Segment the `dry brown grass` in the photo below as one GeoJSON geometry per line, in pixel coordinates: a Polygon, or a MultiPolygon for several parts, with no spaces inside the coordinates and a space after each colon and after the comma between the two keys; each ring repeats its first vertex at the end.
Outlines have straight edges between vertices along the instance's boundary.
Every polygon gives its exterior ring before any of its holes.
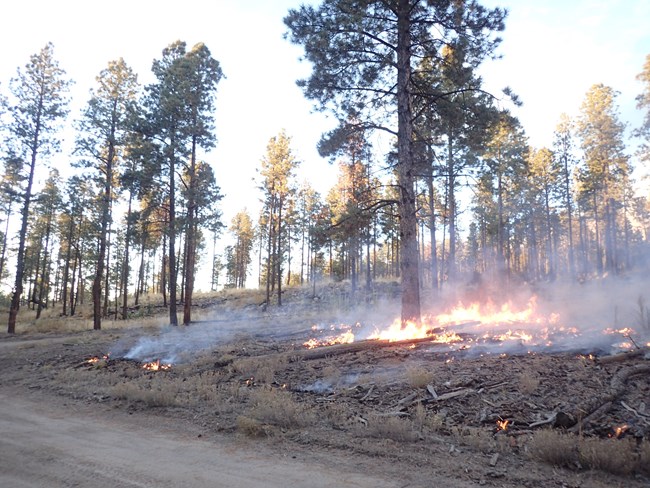
{"type": "Polygon", "coordinates": [[[142,381],[130,381],[120,383],[114,386],[112,390],[112,395],[116,398],[126,400],[130,402],[141,402],[150,407],[164,407],[175,406],[177,402],[178,389],[172,384],[168,382],[162,383],[158,381],[140,382],[142,381]]]}
{"type": "Polygon", "coordinates": [[[264,424],[258,420],[248,417],[244,415],[240,415],[237,419],[236,424],[238,431],[250,437],[266,437],[272,435],[273,429],[269,426],[264,424]]]}
{"type": "MultiPolygon", "coordinates": [[[[315,422],[315,418],[313,414],[305,408],[305,406],[295,401],[290,392],[283,390],[268,388],[263,388],[250,391],[249,398],[250,407],[243,417],[245,419],[243,427],[245,431],[250,430],[251,421],[255,421],[261,425],[272,426],[284,429],[292,429],[304,427],[315,422]]],[[[251,430],[257,433],[257,428],[251,430]]],[[[238,419],[238,427],[240,422],[238,419]]]]}
{"type": "Polygon", "coordinates": [[[407,382],[411,387],[416,388],[424,388],[433,381],[434,377],[432,372],[428,370],[421,366],[407,366],[406,369],[406,374],[407,382]]]}
{"type": "Polygon", "coordinates": [[[612,439],[589,438],[561,433],[548,429],[536,433],[529,446],[530,454],[536,459],[556,466],[597,470],[620,475],[628,475],[635,472],[646,474],[650,473],[650,443],[645,441],[639,445],[632,438],[612,439]]]}
{"type": "Polygon", "coordinates": [[[532,374],[527,372],[519,375],[518,380],[519,390],[522,394],[526,395],[530,395],[536,391],[540,384],[540,379],[538,375],[532,374]]]}
{"type": "Polygon", "coordinates": [[[410,442],[419,439],[419,434],[415,425],[410,419],[402,418],[395,416],[387,416],[374,414],[369,416],[365,430],[363,431],[366,436],[377,438],[385,438],[400,442],[410,442]]]}
{"type": "Polygon", "coordinates": [[[233,361],[231,365],[232,369],[243,376],[253,379],[257,383],[271,384],[275,381],[277,372],[284,370],[287,364],[287,358],[283,356],[273,356],[264,358],[256,357],[251,357],[243,358],[233,361]]]}

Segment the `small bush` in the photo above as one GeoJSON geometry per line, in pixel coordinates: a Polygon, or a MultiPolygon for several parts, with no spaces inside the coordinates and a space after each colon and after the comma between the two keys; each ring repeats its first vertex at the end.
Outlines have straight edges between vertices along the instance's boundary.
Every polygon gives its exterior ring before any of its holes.
{"type": "Polygon", "coordinates": [[[303,405],[295,401],[290,393],[284,390],[270,389],[253,390],[250,395],[251,407],[247,416],[264,424],[270,424],[278,427],[287,429],[303,427],[313,422],[314,418],[306,409],[303,405]]]}
{"type": "Polygon", "coordinates": [[[270,429],[259,421],[243,415],[237,418],[237,429],[244,434],[250,437],[265,437],[270,435],[271,433],[270,429]]]}
{"type": "Polygon", "coordinates": [[[275,380],[276,373],[286,367],[287,361],[285,357],[277,356],[279,357],[266,358],[252,357],[235,360],[232,364],[233,369],[244,376],[253,378],[255,382],[270,384],[275,380]]]}
{"type": "Polygon", "coordinates": [[[423,388],[432,382],[433,378],[433,373],[429,371],[422,367],[407,367],[406,372],[407,381],[410,386],[414,388],[423,388]]]}
{"type": "Polygon", "coordinates": [[[386,438],[400,442],[408,442],[418,440],[419,436],[412,421],[408,419],[404,419],[393,416],[389,416],[371,415],[368,420],[368,424],[366,430],[366,436],[378,438],[386,438]]]}
{"type": "Polygon", "coordinates": [[[523,373],[518,377],[519,388],[520,392],[525,395],[529,395],[533,393],[539,386],[540,382],[540,378],[538,376],[528,373],[523,373]]]}
{"type": "Polygon", "coordinates": [[[530,445],[530,453],[534,458],[552,465],[566,467],[570,466],[575,467],[579,459],[577,441],[576,436],[566,435],[549,429],[545,429],[536,433],[530,445]]]}
{"type": "Polygon", "coordinates": [[[556,466],[597,470],[620,475],[627,475],[635,472],[645,474],[650,473],[650,443],[644,442],[639,445],[632,438],[613,439],[588,438],[561,433],[548,429],[537,432],[530,445],[530,452],[533,457],[539,460],[556,466]]]}
{"type": "Polygon", "coordinates": [[[142,402],[149,407],[162,407],[175,406],[177,403],[177,389],[172,387],[171,385],[167,386],[153,384],[142,386],[135,382],[122,382],[113,387],[111,393],[113,397],[133,402],[142,402]]]}

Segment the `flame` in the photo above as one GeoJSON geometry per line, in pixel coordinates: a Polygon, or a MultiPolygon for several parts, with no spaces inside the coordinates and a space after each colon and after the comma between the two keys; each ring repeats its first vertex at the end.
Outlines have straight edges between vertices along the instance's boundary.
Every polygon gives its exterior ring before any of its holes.
{"type": "Polygon", "coordinates": [[[309,349],[312,349],[321,346],[338,344],[351,343],[355,341],[355,335],[351,330],[347,330],[339,335],[335,336],[330,336],[323,339],[312,338],[302,344],[309,349]]]}
{"type": "MultiPolygon", "coordinates": [[[[486,304],[473,303],[467,306],[459,303],[447,312],[424,317],[421,323],[409,322],[403,324],[400,320],[396,320],[386,328],[376,329],[366,338],[372,340],[379,340],[391,342],[430,338],[433,344],[461,344],[464,348],[469,347],[471,343],[479,340],[503,343],[508,341],[523,344],[537,344],[552,345],[551,336],[557,332],[570,333],[577,333],[577,329],[565,328],[559,325],[560,316],[555,312],[546,316],[537,312],[537,298],[533,297],[522,307],[517,307],[510,301],[498,306],[489,300],[486,304]],[[536,330],[531,331],[513,327],[514,324],[537,325],[536,330]],[[472,338],[460,335],[465,331],[472,332],[472,338]]],[[[310,349],[321,346],[354,342],[356,338],[352,327],[340,326],[330,326],[330,330],[343,332],[323,338],[311,338],[302,345],[310,349]]],[[[324,327],[314,326],[311,330],[322,331],[324,327]]],[[[354,327],[362,327],[359,323],[354,327]]]]}
{"type": "MultiPolygon", "coordinates": [[[[315,337],[303,343],[304,347],[313,348],[328,345],[350,343],[360,339],[376,340],[392,342],[422,339],[430,339],[431,343],[449,345],[451,350],[468,349],[476,345],[487,345],[492,344],[505,347],[509,344],[525,348],[530,352],[537,349],[552,347],[557,342],[579,337],[581,333],[578,328],[562,325],[559,313],[544,313],[539,310],[537,297],[533,296],[521,305],[508,301],[499,305],[492,301],[466,305],[461,302],[441,313],[424,316],[421,323],[409,322],[404,324],[399,319],[387,326],[376,328],[371,332],[369,326],[364,330],[361,324],[347,325],[315,326],[311,329],[316,333],[329,335],[325,337],[315,337]]],[[[632,336],[637,333],[630,327],[604,329],[604,334],[620,334],[629,341],[613,344],[611,348],[628,349],[633,348],[632,336]]]]}
{"type": "Polygon", "coordinates": [[[629,336],[633,334],[637,334],[635,330],[629,327],[625,327],[625,328],[616,329],[612,328],[606,328],[603,333],[610,334],[620,334],[624,336],[629,336]]]}
{"type": "Polygon", "coordinates": [[[617,427],[612,427],[613,434],[610,434],[609,437],[618,438],[629,429],[629,425],[625,424],[617,427]]]}
{"type": "Polygon", "coordinates": [[[96,364],[101,360],[105,360],[105,361],[109,359],[110,353],[103,354],[101,358],[96,356],[94,357],[92,357],[86,360],[87,363],[92,364],[96,364]]]}
{"type": "Polygon", "coordinates": [[[508,419],[504,420],[500,419],[496,421],[497,429],[497,431],[506,431],[510,422],[508,419]]]}
{"type": "Polygon", "coordinates": [[[465,306],[460,301],[450,312],[440,314],[435,317],[435,322],[442,326],[453,324],[458,324],[472,322],[479,322],[485,324],[531,323],[548,323],[553,324],[559,321],[559,314],[553,313],[546,317],[537,314],[537,297],[533,296],[529,300],[525,308],[519,310],[510,300],[499,307],[490,300],[483,306],[479,303],[475,303],[465,306]]]}
{"type": "Polygon", "coordinates": [[[172,366],[171,364],[167,363],[163,363],[162,364],[160,360],[156,360],[151,362],[147,362],[142,365],[142,368],[151,371],[157,371],[170,370],[172,366]]]}

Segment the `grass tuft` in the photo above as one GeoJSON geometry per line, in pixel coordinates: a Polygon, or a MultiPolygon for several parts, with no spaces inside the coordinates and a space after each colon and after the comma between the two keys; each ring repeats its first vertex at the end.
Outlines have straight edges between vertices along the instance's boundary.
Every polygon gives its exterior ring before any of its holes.
{"type": "Polygon", "coordinates": [[[633,438],[612,439],[588,438],[561,433],[547,429],[536,433],[530,445],[530,454],[536,459],[554,465],[554,466],[598,470],[618,475],[628,475],[632,473],[639,473],[646,474],[650,473],[650,443],[645,441],[639,445],[633,438]]]}

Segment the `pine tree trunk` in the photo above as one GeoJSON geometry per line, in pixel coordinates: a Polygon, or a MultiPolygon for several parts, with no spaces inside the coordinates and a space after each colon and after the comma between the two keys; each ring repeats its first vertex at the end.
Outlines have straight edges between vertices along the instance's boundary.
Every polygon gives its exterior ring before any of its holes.
{"type": "Polygon", "coordinates": [[[178,326],[177,309],[177,297],[176,252],[175,248],[176,244],[176,226],[175,203],[175,155],[173,154],[175,141],[173,139],[170,144],[172,148],[169,163],[170,167],[169,178],[169,221],[168,225],[169,253],[168,273],[169,291],[169,315],[170,325],[174,326],[178,326]]]}
{"type": "Polygon", "coordinates": [[[129,192],[129,198],[126,219],[127,225],[126,229],[124,258],[122,274],[122,317],[125,321],[128,317],[128,284],[130,271],[129,262],[130,239],[131,235],[131,224],[132,202],[133,196],[131,192],[129,192]]]}
{"type": "Polygon", "coordinates": [[[14,334],[15,330],[17,317],[20,307],[20,302],[23,289],[23,278],[25,266],[25,248],[30,206],[32,194],[32,189],[37,158],[37,152],[41,127],[40,116],[37,120],[32,146],[29,174],[25,191],[23,206],[21,214],[22,218],[21,227],[19,235],[19,244],[17,254],[16,273],[14,286],[14,290],[10,306],[8,324],[8,334],[14,334]]]}
{"type": "Polygon", "coordinates": [[[417,242],[417,225],[414,184],[415,180],[415,163],[412,151],[413,127],[411,84],[411,47],[410,24],[411,6],[409,0],[399,0],[397,10],[397,82],[398,154],[397,177],[400,190],[399,202],[400,256],[400,266],[402,297],[402,308],[401,319],[403,325],[410,321],[419,323],[421,318],[419,286],[419,270],[417,242]]]}
{"type": "Polygon", "coordinates": [[[4,272],[4,268],[6,260],[6,252],[7,248],[8,236],[11,213],[11,207],[14,200],[10,200],[6,215],[7,215],[5,223],[4,238],[2,244],[2,249],[0,253],[0,277],[2,277],[4,272]]]}
{"type": "Polygon", "coordinates": [[[277,292],[278,302],[278,306],[282,306],[282,263],[283,259],[282,242],[282,214],[283,206],[284,202],[282,196],[279,201],[278,210],[278,221],[277,244],[277,284],[278,288],[277,292]]]}
{"type": "Polygon", "coordinates": [[[574,279],[576,271],[575,266],[574,248],[573,241],[572,206],[570,188],[570,179],[568,165],[568,158],[565,153],[563,157],[564,163],[564,167],[566,202],[568,221],[568,241],[569,247],[568,251],[569,269],[571,278],[574,279]]]}
{"type": "Polygon", "coordinates": [[[436,239],[436,230],[435,205],[433,179],[432,168],[431,171],[427,176],[428,201],[429,209],[429,218],[430,248],[431,246],[430,255],[431,260],[430,265],[431,281],[432,291],[436,294],[439,286],[438,275],[437,244],[436,239]]]}
{"type": "Polygon", "coordinates": [[[39,288],[39,293],[37,301],[36,314],[36,319],[40,318],[44,306],[43,301],[47,301],[47,293],[49,285],[49,274],[48,270],[49,264],[49,253],[48,253],[50,244],[51,224],[53,216],[53,209],[48,215],[46,227],[45,243],[43,256],[43,260],[41,274],[41,284],[39,288]]]}
{"type": "Polygon", "coordinates": [[[447,206],[449,226],[449,251],[447,267],[448,281],[454,281],[456,273],[456,211],[455,188],[455,174],[453,154],[453,134],[450,128],[448,136],[448,152],[447,157],[448,185],[447,206]]]}

